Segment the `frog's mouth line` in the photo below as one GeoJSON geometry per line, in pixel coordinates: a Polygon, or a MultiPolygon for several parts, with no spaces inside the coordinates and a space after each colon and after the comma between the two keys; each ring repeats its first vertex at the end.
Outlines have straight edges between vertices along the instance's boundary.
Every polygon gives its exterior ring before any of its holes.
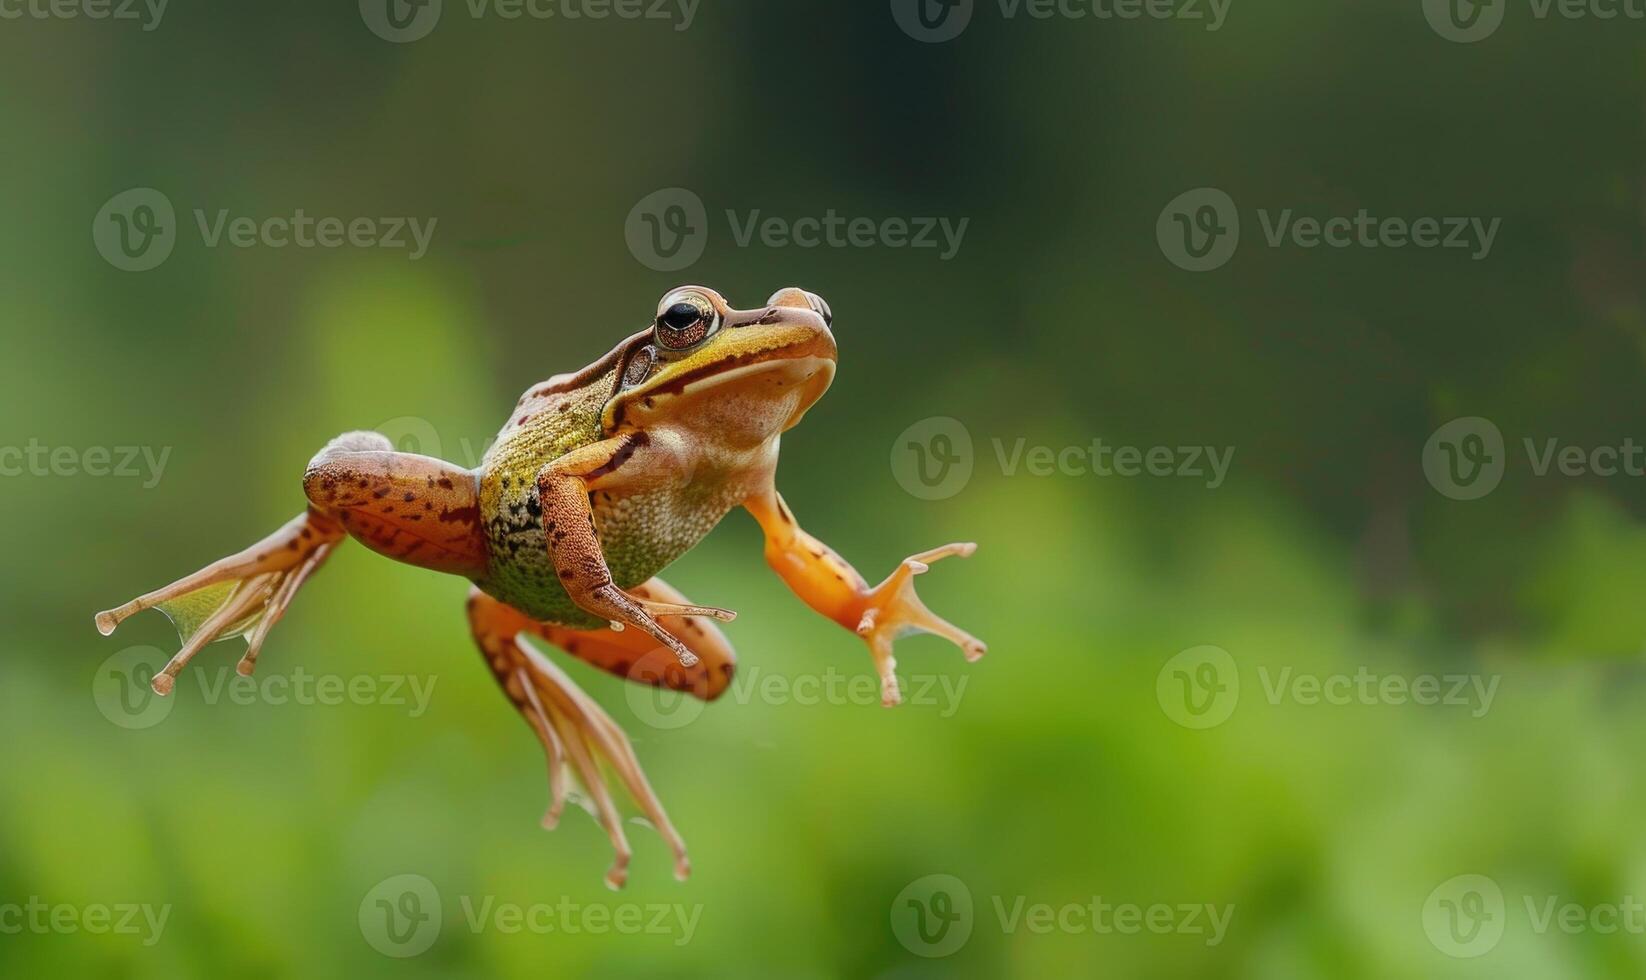
{"type": "Polygon", "coordinates": [[[630,407],[635,405],[642,411],[650,410],[658,398],[672,399],[697,395],[768,371],[785,370],[794,375],[796,388],[814,384],[816,388],[790,422],[791,426],[818,399],[832,382],[836,363],[834,358],[817,353],[799,353],[815,347],[815,342],[807,340],[762,351],[743,354],[732,360],[707,365],[653,389],[635,389],[615,401],[615,411],[608,407],[607,430],[624,423],[630,407]],[[819,386],[815,381],[820,375],[826,375],[819,386]]]}

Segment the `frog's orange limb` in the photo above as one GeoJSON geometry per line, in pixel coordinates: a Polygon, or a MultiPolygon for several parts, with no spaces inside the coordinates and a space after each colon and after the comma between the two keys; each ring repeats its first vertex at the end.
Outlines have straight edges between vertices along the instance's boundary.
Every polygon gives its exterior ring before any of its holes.
{"type": "MultiPolygon", "coordinates": [[[[613,631],[608,628],[584,631],[546,624],[538,626],[538,635],[559,648],[600,669],[632,681],[681,691],[710,702],[727,690],[735,669],[735,654],[730,643],[712,619],[698,616],[665,619],[662,627],[694,653],[698,663],[683,667],[671,651],[640,630],[613,631]]],[[[628,591],[641,600],[689,605],[689,600],[662,580],[656,577],[628,591]]]]}
{"type": "Polygon", "coordinates": [[[468,614],[475,639],[503,690],[538,735],[547,757],[552,798],[543,825],[553,827],[566,799],[566,780],[568,763],[592,799],[602,825],[610,837],[616,858],[605,880],[614,889],[625,884],[631,852],[620,817],[602,774],[601,763],[613,770],[674,853],[676,877],[683,880],[691,870],[685,846],[647,780],[629,742],[616,723],[561,670],[519,639],[524,632],[547,637],[551,629],[475,588],[469,595],[468,614]]]}
{"type": "Polygon", "coordinates": [[[183,646],[151,683],[156,693],[169,694],[181,670],[209,642],[245,636],[249,645],[237,668],[242,675],[253,672],[263,643],[297,592],[344,537],[352,534],[374,549],[406,562],[445,571],[480,574],[486,557],[480,529],[475,478],[469,472],[428,457],[393,452],[389,439],[377,433],[351,432],[334,439],[310,463],[304,480],[310,508],[258,543],[167,586],[97,615],[97,626],[106,636],[132,614],[150,608],[161,608],[176,624],[183,646]]]}
{"type": "Polygon", "coordinates": [[[683,667],[693,667],[699,662],[690,648],[656,622],[659,616],[698,616],[731,621],[736,614],[724,609],[648,599],[620,589],[614,582],[598,537],[589,500],[592,491],[620,485],[623,468],[651,471],[668,462],[660,461],[661,452],[647,452],[652,440],[639,431],[596,442],[566,454],[543,468],[535,482],[548,551],[564,590],[579,607],[608,621],[618,633],[628,626],[636,627],[673,651],[683,667]]]}
{"type": "Polygon", "coordinates": [[[907,558],[879,585],[871,588],[863,577],[837,553],[802,529],[776,489],[769,489],[744,503],[761,527],[765,538],[765,556],[769,565],[809,607],[865,638],[881,679],[883,704],[894,705],[901,701],[892,644],[900,636],[917,631],[937,634],[958,646],[969,660],[976,660],[986,653],[986,644],[928,610],[914,589],[914,577],[927,571],[931,563],[949,556],[969,556],[977,550],[974,543],[950,544],[907,558]]]}

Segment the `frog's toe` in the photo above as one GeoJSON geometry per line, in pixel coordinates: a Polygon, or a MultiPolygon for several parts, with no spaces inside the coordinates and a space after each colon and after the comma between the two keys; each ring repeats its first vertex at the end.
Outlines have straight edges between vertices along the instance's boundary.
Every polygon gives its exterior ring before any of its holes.
{"type": "Polygon", "coordinates": [[[922,602],[915,589],[914,578],[929,570],[932,563],[950,556],[970,557],[976,550],[976,543],[964,542],[945,545],[905,559],[888,578],[869,592],[855,630],[869,645],[881,679],[883,704],[890,706],[900,703],[901,697],[895,672],[896,661],[892,651],[895,639],[911,633],[923,632],[941,636],[958,646],[968,661],[976,661],[988,651],[985,643],[934,613],[922,602]]]}
{"type": "Polygon", "coordinates": [[[245,636],[248,646],[236,669],[244,676],[252,673],[261,646],[303,582],[322,564],[344,535],[340,526],[310,511],[297,517],[252,547],[220,560],[193,574],[115,608],[98,613],[94,621],[102,634],[110,635],[121,622],[140,611],[153,608],[164,612],[177,628],[182,647],[150,682],[153,689],[162,696],[170,693],[180,672],[201,649],[213,641],[245,636]]]}
{"type": "Polygon", "coordinates": [[[690,867],[684,844],[646,778],[626,736],[608,714],[555,665],[519,638],[522,633],[546,634],[547,628],[477,589],[471,592],[468,609],[473,635],[504,692],[536,733],[547,758],[551,800],[542,825],[551,830],[558,822],[574,779],[583,790],[574,798],[585,804],[609,835],[615,856],[605,878],[608,887],[619,888],[626,882],[632,852],[612,793],[607,784],[607,773],[614,774],[674,853],[676,877],[683,879],[690,867]]]}

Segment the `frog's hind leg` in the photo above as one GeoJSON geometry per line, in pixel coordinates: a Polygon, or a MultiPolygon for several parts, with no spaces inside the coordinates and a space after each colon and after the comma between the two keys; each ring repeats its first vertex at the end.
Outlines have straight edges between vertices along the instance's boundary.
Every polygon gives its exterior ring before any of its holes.
{"type": "Polygon", "coordinates": [[[604,777],[603,768],[613,771],[674,853],[676,878],[685,879],[690,868],[685,846],[649,784],[626,736],[612,719],[560,669],[518,638],[524,633],[546,636],[548,628],[476,588],[469,593],[468,614],[475,640],[505,694],[538,735],[546,754],[552,800],[542,823],[548,828],[555,826],[566,801],[569,778],[576,776],[593,802],[599,820],[610,837],[616,858],[605,879],[615,889],[625,884],[631,852],[619,814],[604,777]]]}
{"type": "Polygon", "coordinates": [[[304,581],[322,564],[345,534],[338,523],[312,510],[297,517],[255,545],[220,560],[191,575],[96,616],[97,627],[107,636],[124,620],[145,609],[158,608],[175,624],[183,647],[151,681],[154,691],[163,695],[171,692],[178,674],[199,651],[214,640],[246,636],[249,645],[237,668],[243,674],[251,674],[262,643],[304,581]]]}
{"type": "Polygon", "coordinates": [[[374,549],[402,560],[444,570],[463,572],[482,567],[484,561],[473,475],[432,458],[393,452],[389,439],[377,433],[353,432],[334,439],[311,461],[304,481],[311,507],[260,542],[173,583],[96,616],[97,627],[106,636],[129,616],[151,607],[164,611],[178,629],[182,648],[151,682],[157,693],[168,694],[180,672],[199,651],[213,641],[243,636],[249,644],[237,667],[241,674],[251,674],[263,643],[299,589],[345,537],[352,534],[374,549]]]}
{"type": "MultiPolygon", "coordinates": [[[[696,656],[695,664],[682,665],[672,649],[639,630],[614,631],[609,628],[577,630],[551,625],[540,626],[540,635],[549,642],[595,667],[632,681],[681,691],[706,701],[716,700],[728,687],[735,669],[735,653],[730,643],[713,619],[697,615],[659,620],[661,626],[696,656]]],[[[631,594],[644,601],[690,605],[690,600],[657,577],[629,590],[631,594]]]]}

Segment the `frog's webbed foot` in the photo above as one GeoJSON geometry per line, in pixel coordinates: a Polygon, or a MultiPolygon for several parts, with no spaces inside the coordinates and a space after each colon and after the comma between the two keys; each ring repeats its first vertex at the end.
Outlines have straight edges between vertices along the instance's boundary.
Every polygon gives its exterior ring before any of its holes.
{"type": "Polygon", "coordinates": [[[571,777],[580,781],[612,843],[616,857],[605,879],[614,890],[625,884],[631,853],[620,815],[606,782],[603,770],[613,771],[674,853],[676,878],[684,880],[691,870],[685,846],[648,782],[628,740],[616,723],[556,666],[519,639],[521,633],[547,634],[548,628],[475,588],[469,596],[468,613],[474,637],[504,692],[537,734],[546,754],[551,800],[542,824],[552,830],[564,809],[571,777]]]}
{"type": "Polygon", "coordinates": [[[243,635],[249,644],[236,669],[243,675],[251,674],[264,641],[300,587],[324,561],[345,533],[335,521],[309,510],[250,548],[222,559],[193,574],[96,616],[97,628],[105,635],[112,634],[121,622],[140,611],[154,607],[164,612],[177,628],[182,647],[150,682],[157,694],[169,694],[179,673],[202,648],[214,641],[243,635]]]}
{"type": "Polygon", "coordinates": [[[950,556],[970,557],[976,550],[976,543],[951,543],[907,558],[880,584],[867,593],[855,631],[868,643],[881,679],[883,704],[896,705],[901,700],[892,645],[897,638],[915,632],[927,632],[943,637],[959,647],[968,661],[977,661],[987,652],[983,642],[932,612],[920,599],[915,588],[914,577],[927,572],[932,563],[950,556]]]}
{"type": "Polygon", "coordinates": [[[872,588],[847,561],[801,528],[789,508],[775,490],[768,490],[744,503],[764,531],[766,561],[808,606],[860,635],[868,644],[881,680],[883,704],[890,706],[901,702],[892,645],[897,638],[917,631],[935,634],[955,643],[972,662],[986,653],[985,643],[930,611],[916,593],[913,578],[927,571],[932,563],[950,556],[969,556],[976,551],[975,543],[953,543],[907,558],[881,584],[872,588]]]}

